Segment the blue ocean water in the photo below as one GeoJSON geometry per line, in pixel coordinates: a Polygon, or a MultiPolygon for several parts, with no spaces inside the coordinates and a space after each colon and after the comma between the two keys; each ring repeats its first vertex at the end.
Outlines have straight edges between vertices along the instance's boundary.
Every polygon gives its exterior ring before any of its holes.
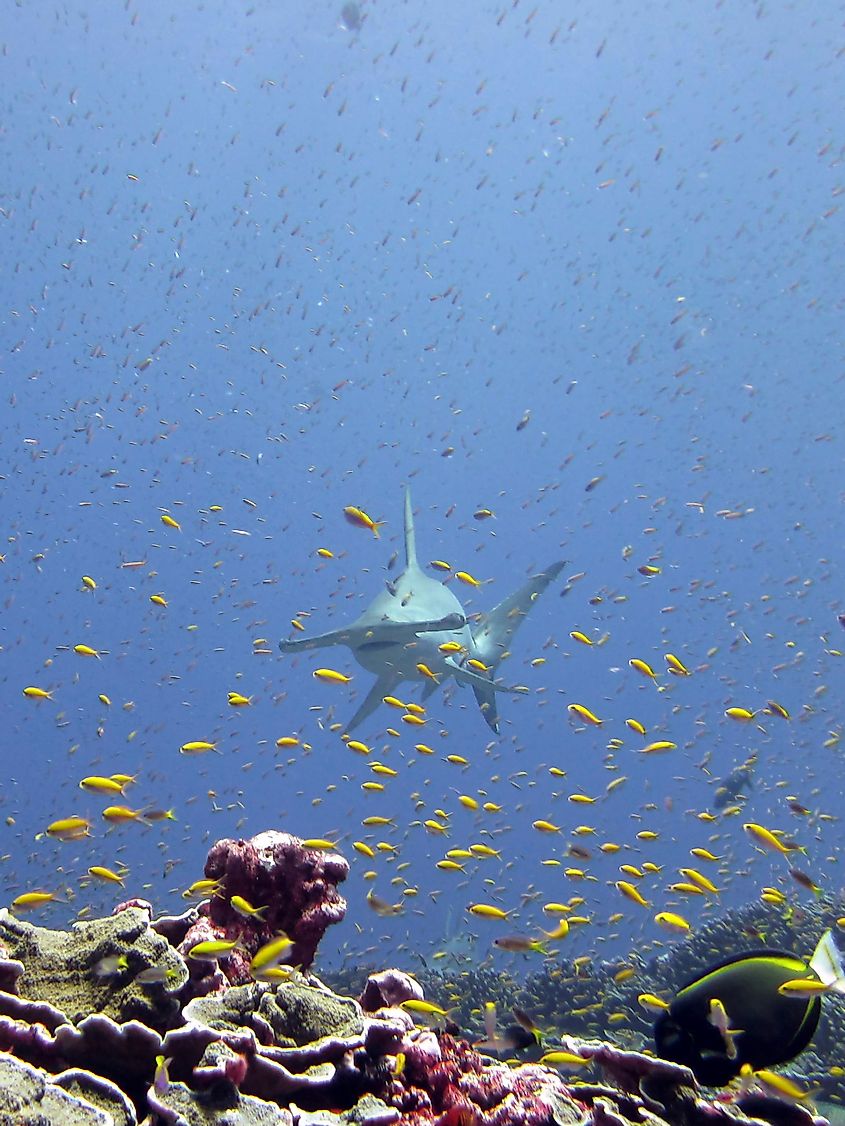
{"type": "Polygon", "coordinates": [[[348,918],[325,939],[322,959],[432,955],[449,940],[507,967],[528,963],[491,946],[501,934],[535,935],[555,922],[541,907],[580,895],[588,918],[559,948],[599,958],[674,940],[653,921],[657,910],[679,910],[692,925],[777,883],[795,904],[811,894],[788,874],[791,861],[756,851],[743,823],[781,830],[808,850],[795,864],[825,890],[841,889],[843,520],[841,6],[774,4],[407,4],[225,5],[214,1],[180,6],[7,4],[3,29],[1,476],[2,885],[5,899],[38,887],[67,898],[36,916],[55,925],[139,894],[176,911],[214,839],[275,828],[336,840],[351,861],[348,918]],[[429,701],[425,728],[410,729],[385,705],[356,734],[373,748],[368,759],[347,749],[339,734],[372,682],[343,650],[284,657],[277,649],[296,616],[313,633],[351,621],[383,587],[391,554],[401,553],[404,486],[412,487],[420,561],[442,559],[484,581],[474,589],[449,579],[468,613],[489,609],[542,567],[565,558],[565,574],[527,616],[500,675],[530,692],[500,699],[501,736],[489,732],[469,690],[452,686],[429,701]],[[107,801],[78,789],[83,776],[137,774],[125,798],[132,810],[173,809],[176,821],[110,826],[100,815],[107,801]],[[681,897],[669,889],[696,846],[724,858],[707,868],[722,897],[681,897]],[[755,781],[742,812],[721,814],[712,801],[719,781],[756,751],[755,781]],[[619,895],[620,863],[663,865],[642,882],[647,909],[619,895]],[[449,873],[435,867],[445,852],[480,841],[502,852],[449,873]],[[90,839],[51,841],[46,826],[72,814],[92,820],[90,839]],[[90,884],[88,867],[127,865],[125,888],[90,884]],[[386,522],[379,539],[343,519],[350,504],[386,522]],[[466,907],[481,901],[513,912],[505,925],[471,916],[466,907]],[[353,677],[349,685],[318,683],[311,672],[324,664],[353,677]],[[365,902],[368,889],[405,910],[382,918],[365,902]],[[351,848],[354,840],[391,845],[372,861],[351,848]],[[573,702],[603,719],[600,728],[572,721],[573,702]],[[180,755],[190,740],[215,741],[216,753],[180,755]],[[500,812],[466,809],[459,795],[502,806],[500,812]],[[665,653],[676,654],[692,675],[670,676],[665,653]],[[656,739],[678,744],[662,756],[640,753],[656,739]],[[725,716],[729,706],[756,712],[746,723],[725,716]],[[633,657],[650,664],[655,681],[628,666],[633,657]],[[425,829],[441,809],[448,836],[425,829]],[[361,824],[371,814],[394,819],[378,830],[361,824]],[[27,685],[50,691],[50,701],[24,697],[27,685]],[[252,698],[248,707],[228,706],[232,690],[252,698]],[[376,779],[372,759],[398,771],[376,779]],[[762,714],[771,699],[791,715],[762,714]]]}

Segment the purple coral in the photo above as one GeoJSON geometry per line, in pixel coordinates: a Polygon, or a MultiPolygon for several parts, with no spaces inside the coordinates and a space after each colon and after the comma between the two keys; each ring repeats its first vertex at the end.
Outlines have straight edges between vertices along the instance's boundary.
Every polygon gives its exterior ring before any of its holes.
{"type": "Polygon", "coordinates": [[[293,942],[288,962],[305,970],[312,965],[319,942],[328,926],[343,919],[347,905],[336,886],[348,877],[349,864],[340,854],[306,847],[302,840],[288,833],[270,830],[246,840],[223,839],[215,843],[206,858],[205,877],[222,882],[223,893],[213,897],[201,916],[188,929],[180,946],[183,953],[196,943],[213,937],[240,939],[240,947],[219,964],[231,984],[249,981],[249,959],[262,944],[283,931],[293,942]],[[246,919],[231,906],[232,896],[239,896],[262,913],[246,919]]]}

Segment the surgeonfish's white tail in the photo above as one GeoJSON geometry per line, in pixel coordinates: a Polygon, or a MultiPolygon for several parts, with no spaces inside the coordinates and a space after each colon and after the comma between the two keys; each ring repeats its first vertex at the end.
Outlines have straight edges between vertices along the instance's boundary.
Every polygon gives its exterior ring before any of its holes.
{"type": "Polygon", "coordinates": [[[833,992],[845,994],[845,969],[840,952],[833,937],[832,931],[829,929],[824,932],[809,962],[810,967],[820,980],[833,992]]]}

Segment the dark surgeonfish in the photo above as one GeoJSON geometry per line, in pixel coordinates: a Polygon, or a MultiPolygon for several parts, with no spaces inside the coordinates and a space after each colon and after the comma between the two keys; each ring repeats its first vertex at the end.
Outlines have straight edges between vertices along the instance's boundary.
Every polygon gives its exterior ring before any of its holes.
{"type": "Polygon", "coordinates": [[[845,993],[845,979],[839,953],[829,930],[823,934],[809,962],[787,952],[765,949],[735,956],[712,967],[681,987],[665,1012],[655,1021],[654,1036],[658,1056],[688,1066],[701,1084],[708,1086],[724,1086],[739,1074],[745,1064],[756,1070],[787,1062],[805,1050],[816,1030],[821,1010],[821,994],[830,989],[845,993]]]}

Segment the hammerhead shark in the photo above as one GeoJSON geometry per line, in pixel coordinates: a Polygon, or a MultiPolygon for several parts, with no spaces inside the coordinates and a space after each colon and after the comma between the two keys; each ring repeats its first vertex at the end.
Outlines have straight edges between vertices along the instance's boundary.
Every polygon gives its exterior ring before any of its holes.
{"type": "Polygon", "coordinates": [[[417,560],[414,522],[409,489],[405,493],[404,521],[405,570],[382,591],[358,618],[346,627],[315,636],[280,641],[280,652],[293,653],[336,645],[346,645],[360,665],[378,677],[345,729],[350,733],[406,680],[422,682],[424,701],[450,676],[460,683],[471,687],[488,727],[499,733],[496,692],[526,692],[522,687],[508,687],[494,679],[497,666],[507,652],[510,640],[537,598],[557,576],[566,563],[560,560],[529,580],[492,610],[469,621],[452,589],[423,572],[417,560]]]}

